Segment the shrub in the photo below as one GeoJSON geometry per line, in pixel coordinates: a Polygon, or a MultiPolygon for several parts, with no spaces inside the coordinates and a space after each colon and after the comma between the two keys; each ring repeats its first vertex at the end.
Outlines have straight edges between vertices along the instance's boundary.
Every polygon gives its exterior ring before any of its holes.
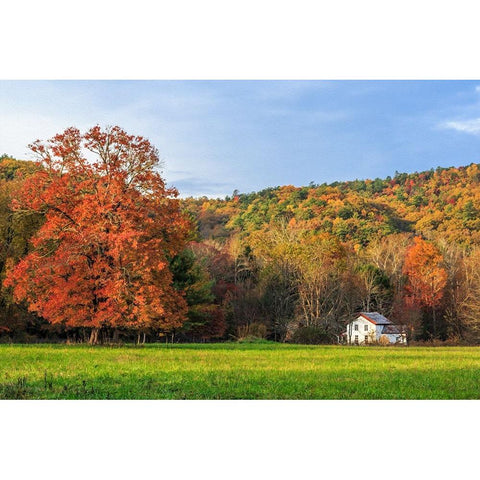
{"type": "Polygon", "coordinates": [[[390,345],[390,341],[386,335],[381,335],[378,341],[379,344],[383,346],[385,346],[390,345]]]}
{"type": "Polygon", "coordinates": [[[259,323],[253,323],[237,327],[237,333],[236,337],[239,341],[243,340],[262,339],[266,338],[267,332],[267,328],[265,324],[259,323]]]}

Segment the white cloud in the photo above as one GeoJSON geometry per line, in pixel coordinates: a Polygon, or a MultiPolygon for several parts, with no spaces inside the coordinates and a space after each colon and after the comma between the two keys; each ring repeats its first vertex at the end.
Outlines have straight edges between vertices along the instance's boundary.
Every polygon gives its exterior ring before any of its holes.
{"type": "Polygon", "coordinates": [[[460,121],[449,121],[442,124],[443,128],[451,129],[466,133],[477,135],[480,135],[480,118],[471,119],[460,121]]]}

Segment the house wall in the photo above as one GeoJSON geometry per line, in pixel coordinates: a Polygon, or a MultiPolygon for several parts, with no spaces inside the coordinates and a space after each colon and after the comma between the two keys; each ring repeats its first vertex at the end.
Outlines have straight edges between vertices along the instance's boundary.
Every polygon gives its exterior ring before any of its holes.
{"type": "Polygon", "coordinates": [[[358,335],[358,344],[365,344],[365,336],[368,335],[369,337],[368,341],[370,342],[373,340],[378,340],[377,335],[377,330],[376,325],[367,320],[360,316],[355,320],[347,325],[347,343],[355,343],[355,335],[358,335]],[[355,325],[358,325],[358,330],[355,330],[355,325]],[[365,331],[365,326],[367,326],[369,330],[365,331]]]}

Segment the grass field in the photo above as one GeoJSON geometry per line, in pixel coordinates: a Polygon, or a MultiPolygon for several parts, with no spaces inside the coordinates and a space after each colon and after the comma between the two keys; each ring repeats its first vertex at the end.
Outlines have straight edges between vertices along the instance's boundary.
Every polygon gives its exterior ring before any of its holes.
{"type": "Polygon", "coordinates": [[[266,344],[158,345],[142,346],[101,347],[54,345],[0,345],[0,398],[5,399],[476,399],[480,398],[480,347],[412,347],[404,348],[313,346],[266,344]]]}

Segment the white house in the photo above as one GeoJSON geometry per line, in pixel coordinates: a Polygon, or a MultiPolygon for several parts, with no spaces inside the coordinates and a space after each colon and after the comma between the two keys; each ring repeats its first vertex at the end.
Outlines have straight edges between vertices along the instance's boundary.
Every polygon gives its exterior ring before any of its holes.
{"type": "Polygon", "coordinates": [[[342,336],[348,344],[366,344],[380,341],[380,339],[387,341],[392,344],[407,344],[406,334],[403,326],[394,324],[385,317],[377,312],[360,312],[359,316],[347,325],[347,329],[342,336]]]}

